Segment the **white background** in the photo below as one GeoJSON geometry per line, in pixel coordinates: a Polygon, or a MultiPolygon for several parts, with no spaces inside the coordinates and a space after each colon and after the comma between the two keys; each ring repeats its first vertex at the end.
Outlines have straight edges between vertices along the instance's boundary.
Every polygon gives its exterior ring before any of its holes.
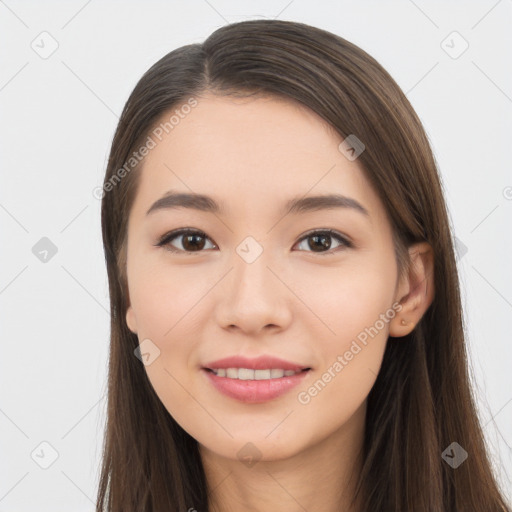
{"type": "Polygon", "coordinates": [[[203,41],[214,30],[229,22],[258,18],[276,18],[304,22],[334,32],[363,48],[383,65],[403,89],[424,124],[439,164],[455,235],[465,248],[459,254],[460,275],[468,334],[468,344],[482,422],[499,478],[510,499],[512,467],[512,340],[509,323],[512,316],[511,224],[512,210],[512,179],[510,151],[512,128],[511,1],[436,2],[416,1],[347,2],[290,0],[248,2],[216,0],[125,2],[114,1],[22,2],[0,1],[0,52],[1,158],[0,221],[2,240],[0,275],[1,341],[0,378],[0,511],[94,511],[104,421],[109,325],[108,291],[100,228],[100,203],[91,193],[102,182],[111,141],[123,105],[142,74],[163,55],[180,46],[203,41]],[[58,252],[44,264],[31,250],[42,237],[50,238],[58,252]],[[51,37],[59,44],[55,52],[44,60],[30,45],[51,48],[51,37]],[[447,54],[464,48],[452,31],[457,31],[470,46],[457,59],[447,54]],[[38,465],[51,462],[52,448],[41,443],[48,442],[59,456],[46,470],[38,465]]]}

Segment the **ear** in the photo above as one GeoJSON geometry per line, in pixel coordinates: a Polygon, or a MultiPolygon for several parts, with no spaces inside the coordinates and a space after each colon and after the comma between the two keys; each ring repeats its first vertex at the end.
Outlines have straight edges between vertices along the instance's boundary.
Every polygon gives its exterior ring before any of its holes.
{"type": "Polygon", "coordinates": [[[402,307],[399,312],[390,323],[389,336],[394,337],[402,337],[410,333],[421,319],[424,314],[432,303],[434,296],[434,256],[432,247],[426,241],[412,245],[409,249],[409,255],[411,263],[408,275],[403,278],[400,282],[394,299],[399,302],[402,307]]]}
{"type": "Polygon", "coordinates": [[[126,315],[126,322],[129,329],[135,334],[137,334],[137,326],[135,314],[132,306],[130,305],[127,310],[126,315]]]}

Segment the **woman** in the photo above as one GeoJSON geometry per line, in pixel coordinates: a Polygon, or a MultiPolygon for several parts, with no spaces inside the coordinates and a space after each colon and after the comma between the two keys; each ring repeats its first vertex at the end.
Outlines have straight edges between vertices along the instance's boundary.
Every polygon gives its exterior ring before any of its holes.
{"type": "Polygon", "coordinates": [[[103,187],[102,226],[112,309],[107,425],[97,511],[228,511],[276,509],[280,511],[510,511],[494,479],[468,378],[461,304],[451,231],[435,160],[419,119],[393,79],[370,55],[338,36],[303,24],[270,19],[230,24],[216,31],[202,44],[187,45],[168,54],[144,74],[127,102],[114,138],[103,187]]]}

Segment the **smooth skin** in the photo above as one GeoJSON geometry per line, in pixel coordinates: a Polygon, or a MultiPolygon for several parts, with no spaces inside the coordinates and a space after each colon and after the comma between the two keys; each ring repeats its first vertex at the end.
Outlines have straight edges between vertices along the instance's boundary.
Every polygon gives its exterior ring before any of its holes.
{"type": "Polygon", "coordinates": [[[367,397],[379,372],[386,344],[406,342],[398,339],[412,331],[433,300],[433,249],[425,242],[409,247],[412,264],[408,277],[399,282],[390,224],[384,207],[356,160],[351,161],[337,148],[344,139],[312,111],[293,102],[274,98],[222,98],[209,94],[198,98],[198,103],[145,158],[128,226],[127,270],[130,304],[126,314],[127,325],[142,341],[149,338],[161,354],[145,368],[154,389],[173,418],[198,441],[208,483],[212,490],[211,509],[219,512],[266,511],[278,506],[279,511],[339,512],[360,510],[347,505],[362,461],[358,455],[362,446],[367,397]],[[267,403],[247,404],[221,394],[210,383],[201,367],[210,361],[233,355],[256,357],[264,353],[312,367],[303,385],[267,403]],[[397,313],[306,405],[298,401],[299,392],[308,390],[346,352],[359,334],[390,310],[397,313]],[[337,192],[356,200],[368,210],[369,217],[349,207],[294,214],[282,214],[283,203],[292,198],[337,192]],[[222,214],[187,209],[160,209],[145,215],[153,203],[169,190],[207,194],[223,205],[222,214]],[[156,245],[163,234],[184,227],[202,231],[207,235],[190,245],[182,234],[163,247],[156,245]],[[351,241],[353,248],[327,236],[331,249],[323,249],[305,232],[332,229],[351,241]],[[264,250],[254,262],[248,264],[235,250],[249,236],[264,250]],[[258,459],[252,466],[241,459],[238,453],[244,447],[258,459]],[[393,304],[401,304],[400,312],[393,311],[393,304]]]}

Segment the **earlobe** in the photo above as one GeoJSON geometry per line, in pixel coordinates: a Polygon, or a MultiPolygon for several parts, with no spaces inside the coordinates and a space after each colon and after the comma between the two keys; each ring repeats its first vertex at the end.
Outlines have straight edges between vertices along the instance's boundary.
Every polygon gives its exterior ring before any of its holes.
{"type": "Polygon", "coordinates": [[[135,314],[132,306],[127,307],[126,318],[126,322],[129,329],[135,334],[137,334],[137,330],[136,323],[135,314]]]}
{"type": "Polygon", "coordinates": [[[397,299],[402,307],[400,311],[390,323],[389,337],[401,337],[410,333],[421,319],[424,314],[432,303],[434,296],[434,256],[432,247],[426,242],[422,242],[412,245],[409,249],[409,255],[411,263],[408,276],[398,289],[397,299]]]}

